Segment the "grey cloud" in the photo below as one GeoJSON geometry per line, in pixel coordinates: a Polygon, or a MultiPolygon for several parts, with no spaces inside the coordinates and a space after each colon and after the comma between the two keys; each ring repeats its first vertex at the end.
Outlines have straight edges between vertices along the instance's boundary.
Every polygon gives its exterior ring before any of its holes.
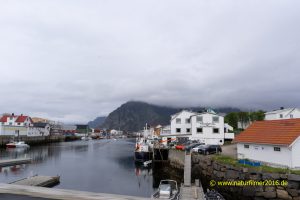
{"type": "Polygon", "coordinates": [[[160,1],[96,1],[92,0],[86,1],[39,1],[31,0],[24,2],[11,0],[0,2],[0,82],[1,88],[0,97],[0,112],[26,113],[68,122],[85,122],[99,115],[105,115],[128,100],[141,100],[162,105],[181,106],[231,106],[252,109],[260,108],[271,109],[281,106],[300,106],[300,97],[298,93],[300,46],[300,12],[299,14],[300,2],[272,0],[262,1],[255,0],[239,2],[233,1],[198,1],[194,0],[186,2],[174,0],[160,1]]]}

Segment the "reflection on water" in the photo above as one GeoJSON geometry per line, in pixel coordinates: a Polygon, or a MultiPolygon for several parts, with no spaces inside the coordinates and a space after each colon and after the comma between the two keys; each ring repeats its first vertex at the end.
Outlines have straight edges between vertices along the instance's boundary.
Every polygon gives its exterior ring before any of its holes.
{"type": "Polygon", "coordinates": [[[31,164],[21,165],[10,167],[4,167],[0,169],[0,182],[8,183],[26,177],[35,175],[35,174],[52,176],[57,175],[61,175],[61,183],[56,188],[83,190],[87,191],[119,194],[139,196],[150,197],[154,190],[153,187],[157,187],[161,179],[172,178],[174,179],[168,170],[162,170],[160,166],[154,166],[154,169],[135,165],[133,158],[134,140],[95,140],[91,141],[82,141],[58,143],[51,144],[44,146],[34,146],[29,149],[1,149],[0,152],[1,159],[6,158],[20,158],[25,157],[34,159],[31,164]]]}

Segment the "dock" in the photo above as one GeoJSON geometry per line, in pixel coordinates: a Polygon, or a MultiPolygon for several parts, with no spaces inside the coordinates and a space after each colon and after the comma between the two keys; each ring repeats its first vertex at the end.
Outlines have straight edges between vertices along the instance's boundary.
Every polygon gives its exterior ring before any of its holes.
{"type": "Polygon", "coordinates": [[[31,162],[31,158],[20,158],[18,159],[14,159],[0,160],[0,167],[4,167],[17,165],[30,163],[31,162]]]}
{"type": "Polygon", "coordinates": [[[188,152],[186,152],[185,154],[184,177],[184,182],[180,189],[180,199],[183,200],[204,200],[205,198],[204,192],[201,184],[200,180],[195,180],[195,184],[192,185],[191,180],[191,154],[188,152]]]}
{"type": "Polygon", "coordinates": [[[58,176],[40,176],[37,175],[30,177],[15,181],[10,183],[10,184],[19,185],[35,186],[44,187],[51,187],[58,184],[60,180],[60,177],[58,176]]]}
{"type": "Polygon", "coordinates": [[[58,189],[52,188],[37,187],[31,186],[19,185],[5,184],[1,184],[0,182],[0,194],[10,194],[28,196],[33,197],[37,197],[50,199],[65,200],[73,200],[77,199],[84,200],[150,200],[150,198],[137,197],[133,196],[121,195],[112,194],[100,193],[89,192],[73,190],[58,189]]]}

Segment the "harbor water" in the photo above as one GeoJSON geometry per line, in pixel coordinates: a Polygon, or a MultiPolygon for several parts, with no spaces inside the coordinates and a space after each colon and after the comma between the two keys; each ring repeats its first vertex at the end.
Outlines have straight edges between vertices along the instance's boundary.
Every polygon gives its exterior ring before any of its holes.
{"type": "Polygon", "coordinates": [[[153,192],[158,185],[161,179],[176,179],[180,184],[180,179],[181,175],[167,168],[166,164],[161,164],[153,168],[146,168],[135,164],[133,154],[135,146],[135,140],[129,139],[108,140],[105,139],[101,140],[82,141],[53,143],[48,145],[38,146],[33,146],[27,150],[23,149],[0,149],[0,153],[1,159],[28,158],[32,158],[32,163],[8,167],[4,167],[0,168],[0,182],[5,183],[9,183],[20,179],[38,174],[39,175],[55,176],[60,175],[60,184],[54,187],[58,188],[87,191],[93,192],[117,194],[146,197],[150,197],[153,192]]]}

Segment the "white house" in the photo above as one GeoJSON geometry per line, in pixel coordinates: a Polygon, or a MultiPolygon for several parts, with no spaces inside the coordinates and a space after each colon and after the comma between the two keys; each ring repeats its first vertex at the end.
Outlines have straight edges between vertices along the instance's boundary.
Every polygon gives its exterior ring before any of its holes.
{"type": "Polygon", "coordinates": [[[14,113],[10,114],[12,115],[3,115],[0,119],[1,126],[2,125],[19,126],[33,126],[33,122],[31,118],[22,114],[18,116],[19,115],[14,115],[14,113]]]}
{"type": "Polygon", "coordinates": [[[28,137],[37,136],[48,136],[50,133],[50,125],[47,123],[38,123],[34,124],[32,120],[29,116],[19,115],[20,116],[12,114],[10,115],[3,115],[0,119],[0,135],[15,136],[30,136],[28,137]]]}
{"type": "Polygon", "coordinates": [[[299,154],[300,150],[300,119],[285,119],[281,120],[273,120],[257,121],[253,123],[250,127],[238,135],[234,141],[237,143],[237,151],[239,159],[248,159],[265,163],[270,165],[286,167],[293,168],[300,168],[300,158],[299,154]]]}
{"type": "Polygon", "coordinates": [[[287,109],[282,108],[281,109],[268,112],[265,113],[265,120],[272,120],[287,119],[300,118],[300,109],[296,108],[285,108],[287,109]]]}
{"type": "MultiPolygon", "coordinates": [[[[228,125],[224,124],[224,117],[217,114],[211,110],[207,112],[199,113],[184,110],[171,116],[171,132],[169,136],[175,136],[179,138],[186,138],[194,140],[197,140],[206,144],[218,144],[223,145],[225,139],[234,139],[234,134],[229,131],[234,129],[228,125]]],[[[167,137],[167,135],[164,136],[167,137]]]]}

